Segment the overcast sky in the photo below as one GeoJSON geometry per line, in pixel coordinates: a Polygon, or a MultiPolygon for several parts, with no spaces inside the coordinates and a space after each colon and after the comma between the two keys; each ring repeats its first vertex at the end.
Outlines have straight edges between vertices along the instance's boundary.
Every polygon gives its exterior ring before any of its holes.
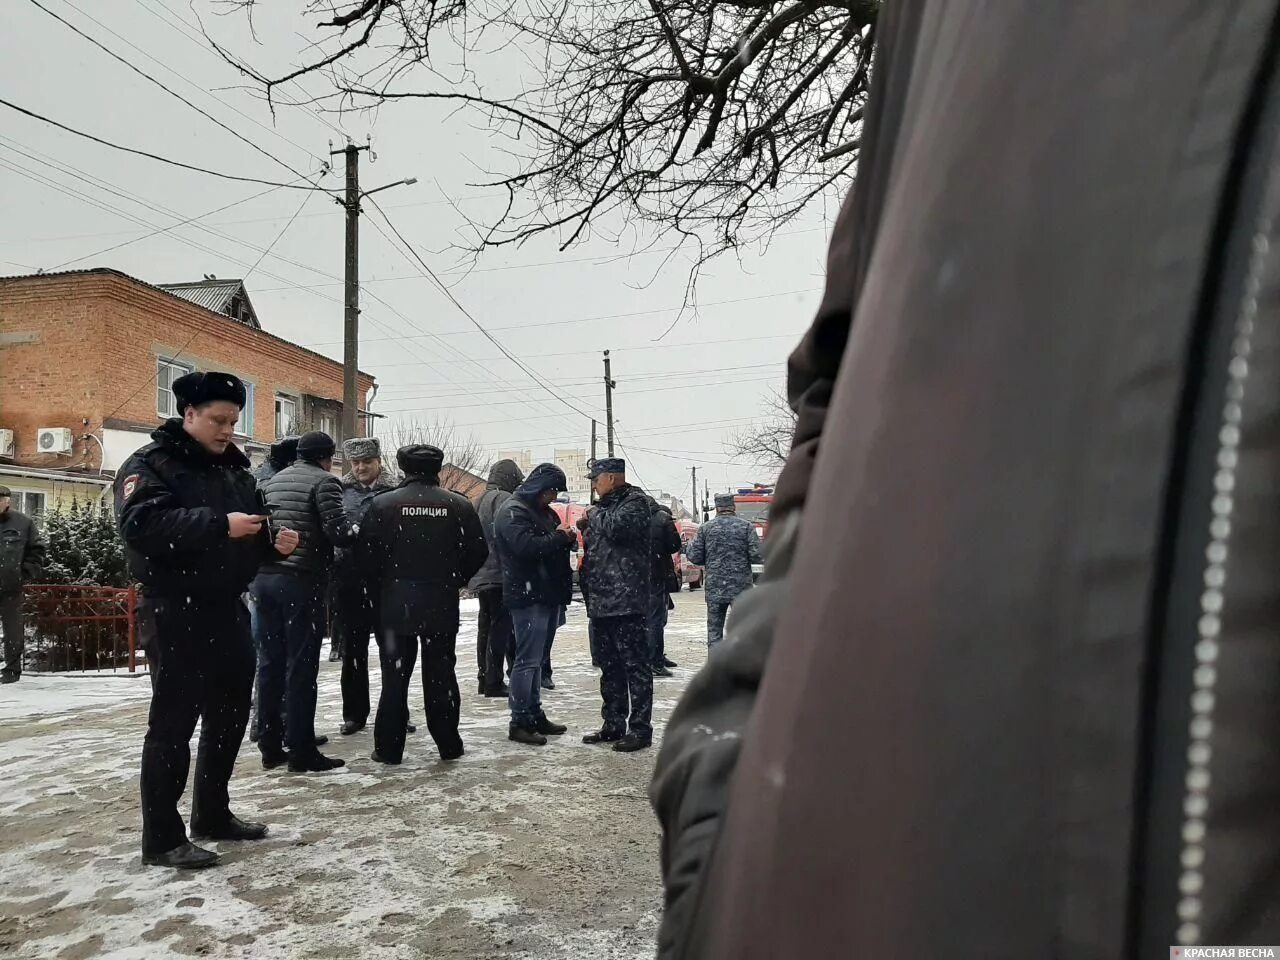
{"type": "MultiPolygon", "coordinates": [[[[270,158],[144,79],[26,0],[6,0],[0,43],[0,97],[106,139],[220,171],[268,180],[296,180],[284,164],[313,173],[344,132],[361,143],[371,133],[378,161],[361,165],[363,188],[414,176],[419,183],[389,190],[378,197],[393,221],[475,318],[579,410],[596,414],[604,420],[601,350],[613,350],[618,435],[641,484],[686,494],[693,463],[721,490],[758,478],[762,471],[729,459],[723,445],[732,432],[758,416],[766,393],[784,386],[785,357],[808,325],[818,301],[827,232],[835,201],[783,229],[767,251],[712,263],[698,288],[699,311],[660,340],[681,305],[689,261],[651,252],[625,257],[634,247],[596,239],[559,253],[552,238],[484,256],[465,277],[450,246],[464,242],[465,220],[446,198],[480,221],[502,200],[472,185],[501,163],[504,141],[482,128],[482,118],[423,103],[391,104],[377,113],[334,116],[282,105],[274,121],[263,103],[235,87],[244,81],[203,43],[186,0],[38,0],[262,149],[270,158]]],[[[109,266],[154,283],[243,276],[265,329],[340,360],[342,331],[343,211],[325,195],[220,180],[109,150],[0,107],[1,273],[109,266]],[[195,216],[199,221],[147,238],[155,230],[195,216]]],[[[447,417],[492,449],[531,448],[536,459],[550,458],[552,446],[589,446],[590,425],[509,361],[373,227],[374,215],[363,218],[361,240],[362,320],[360,365],[380,382],[373,409],[393,417],[447,417]]],[[[296,63],[314,28],[296,17],[297,0],[258,6],[256,46],[243,17],[213,17],[211,0],[196,0],[196,8],[228,48],[267,69],[296,63]]],[[[325,81],[315,76],[306,83],[311,93],[324,92],[325,81]]],[[[340,190],[341,167],[322,182],[340,190]]]]}

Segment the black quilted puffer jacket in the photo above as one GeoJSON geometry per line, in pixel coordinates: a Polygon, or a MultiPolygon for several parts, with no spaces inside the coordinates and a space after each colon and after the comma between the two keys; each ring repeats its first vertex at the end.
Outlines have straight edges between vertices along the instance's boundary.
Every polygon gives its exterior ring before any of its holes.
{"type": "Polygon", "coordinates": [[[326,572],[333,564],[335,546],[346,546],[354,543],[351,524],[344,511],[341,483],[337,477],[312,462],[298,461],[262,483],[260,487],[271,515],[272,529],[290,528],[300,534],[300,545],[289,557],[262,567],[260,573],[318,574],[326,572]]]}

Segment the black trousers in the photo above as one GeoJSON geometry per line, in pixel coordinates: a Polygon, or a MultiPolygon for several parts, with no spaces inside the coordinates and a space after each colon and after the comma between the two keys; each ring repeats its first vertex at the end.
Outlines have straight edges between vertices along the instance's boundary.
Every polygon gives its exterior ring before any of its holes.
{"type": "Polygon", "coordinates": [[[510,660],[514,641],[512,616],[502,601],[502,588],[483,588],[476,593],[480,604],[477,626],[477,645],[478,681],[481,688],[492,690],[502,686],[504,677],[504,664],[510,660]]]}
{"type": "Polygon", "coordinates": [[[402,759],[409,713],[408,691],[421,640],[422,654],[422,679],[428,730],[442,754],[456,754],[462,743],[458,731],[460,715],[460,698],[456,675],[456,651],[457,625],[455,620],[446,630],[427,634],[386,633],[380,651],[383,681],[374,727],[375,748],[383,759],[394,763],[402,759]]]}
{"type": "Polygon", "coordinates": [[[190,765],[190,741],[198,719],[201,723],[192,806],[192,826],[205,830],[219,827],[230,817],[228,785],[245,730],[254,675],[254,654],[247,611],[239,595],[206,600],[181,597],[150,598],[156,628],[147,651],[154,682],[140,775],[144,855],[157,855],[181,845],[188,838],[177,805],[184,792],[190,765]]]}
{"type": "Polygon", "coordinates": [[[280,752],[285,743],[286,732],[288,748],[302,756],[315,752],[315,718],[319,657],[324,627],[324,580],[318,577],[280,573],[259,575],[253,582],[252,591],[257,609],[258,694],[259,749],[266,753],[280,752]],[[277,706],[283,697],[285,705],[283,726],[277,706]]]}
{"type": "Polygon", "coordinates": [[[641,615],[620,617],[602,617],[593,620],[596,654],[601,669],[600,688],[603,704],[602,708],[603,730],[620,733],[626,731],[641,739],[652,739],[652,724],[653,677],[647,617],[641,615]]]}
{"type": "Polygon", "coordinates": [[[4,672],[18,675],[22,673],[24,646],[24,628],[22,612],[22,594],[20,590],[15,592],[0,594],[0,627],[4,634],[4,672]]]}
{"type": "Polygon", "coordinates": [[[367,722],[370,712],[369,673],[369,639],[377,628],[374,606],[362,589],[335,590],[332,597],[332,622],[333,642],[342,648],[341,686],[344,720],[363,724],[367,722]]]}

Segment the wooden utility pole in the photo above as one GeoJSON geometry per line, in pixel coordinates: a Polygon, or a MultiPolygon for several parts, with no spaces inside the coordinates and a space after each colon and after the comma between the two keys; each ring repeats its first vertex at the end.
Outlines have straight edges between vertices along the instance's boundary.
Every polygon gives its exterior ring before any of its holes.
{"type": "Polygon", "coordinates": [[[358,263],[359,221],[359,153],[370,148],[349,143],[340,151],[331,151],[332,156],[340,152],[345,155],[345,199],[340,201],[345,209],[345,238],[343,404],[340,442],[358,436],[358,387],[359,270],[358,263]]]}
{"type": "Polygon", "coordinates": [[[606,420],[607,442],[607,455],[611,458],[615,456],[615,439],[612,392],[617,383],[611,378],[611,370],[610,351],[606,349],[603,353],[604,359],[604,377],[606,397],[606,420]]]}
{"type": "Polygon", "coordinates": [[[690,505],[690,513],[691,517],[696,517],[697,507],[697,467],[695,465],[691,467],[692,481],[692,497],[690,505]]]}
{"type": "MultiPolygon", "coordinates": [[[[360,201],[365,197],[392,187],[417,183],[416,178],[407,178],[362,193],[359,186],[359,152],[372,149],[369,144],[362,146],[349,142],[343,149],[330,151],[331,157],[341,153],[345,158],[345,198],[334,198],[345,210],[344,341],[343,376],[343,406],[339,444],[358,435],[359,410],[358,381],[359,294],[359,260],[358,256],[360,201]]],[[[376,161],[376,154],[371,153],[371,157],[376,161]]]]}
{"type": "MultiPolygon", "coordinates": [[[[598,421],[592,418],[591,425],[591,465],[593,465],[597,457],[598,439],[597,440],[598,425],[598,421]]],[[[591,489],[590,500],[593,504],[596,499],[594,484],[591,489]]]]}

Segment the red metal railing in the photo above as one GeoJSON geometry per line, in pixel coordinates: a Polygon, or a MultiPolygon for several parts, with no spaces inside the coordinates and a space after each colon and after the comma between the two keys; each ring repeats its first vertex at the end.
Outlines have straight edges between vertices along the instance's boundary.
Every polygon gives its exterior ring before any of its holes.
{"type": "Polygon", "coordinates": [[[79,585],[28,585],[24,589],[27,624],[34,632],[34,642],[28,646],[27,657],[36,670],[53,672],[79,669],[83,671],[110,669],[114,672],[126,664],[130,673],[137,671],[137,594],[135,589],[79,585]]]}

